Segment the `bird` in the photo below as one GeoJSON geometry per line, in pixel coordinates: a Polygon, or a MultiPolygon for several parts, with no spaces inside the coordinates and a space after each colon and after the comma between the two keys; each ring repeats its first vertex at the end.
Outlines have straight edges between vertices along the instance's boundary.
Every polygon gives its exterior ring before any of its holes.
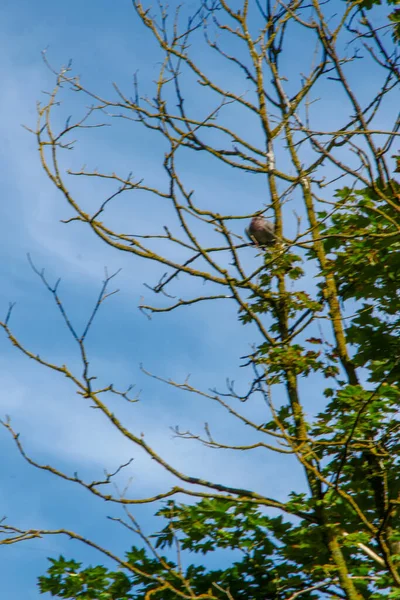
{"type": "Polygon", "coordinates": [[[263,215],[259,215],[252,219],[248,228],[246,228],[246,233],[249,239],[254,243],[259,246],[271,246],[275,244],[277,240],[275,233],[275,229],[274,224],[266,219],[263,215]]]}

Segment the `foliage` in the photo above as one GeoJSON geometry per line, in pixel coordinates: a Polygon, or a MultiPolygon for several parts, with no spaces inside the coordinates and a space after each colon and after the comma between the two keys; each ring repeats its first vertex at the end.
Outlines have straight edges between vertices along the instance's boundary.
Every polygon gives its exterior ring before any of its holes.
{"type": "Polygon", "coordinates": [[[353,360],[357,366],[363,367],[368,366],[370,382],[387,381],[398,382],[400,377],[400,295],[398,283],[400,279],[400,244],[398,232],[398,209],[400,194],[400,185],[395,181],[390,181],[386,189],[378,180],[373,188],[366,188],[354,191],[346,187],[335,194],[338,199],[338,210],[332,217],[331,227],[321,227],[321,233],[326,236],[325,247],[328,254],[333,253],[334,258],[330,263],[329,270],[336,275],[340,295],[344,300],[353,299],[363,303],[356,310],[346,331],[348,342],[356,348],[353,360]]]}
{"type": "Polygon", "coordinates": [[[64,598],[74,598],[106,600],[127,600],[133,597],[129,592],[131,588],[131,583],[127,576],[120,572],[111,572],[101,566],[91,567],[81,569],[81,564],[73,560],[66,560],[61,555],[58,560],[50,559],[52,565],[48,570],[48,577],[39,577],[39,582],[40,588],[43,593],[48,592],[52,595],[64,598]]]}
{"type": "MultiPolygon", "coordinates": [[[[388,15],[389,22],[393,23],[393,28],[392,32],[393,40],[396,44],[400,42],[400,9],[396,8],[388,15]]],[[[363,0],[360,4],[360,8],[364,8],[367,10],[371,10],[374,5],[380,5],[382,0],[363,0]]],[[[398,3],[397,0],[386,0],[386,3],[390,6],[394,6],[398,3]]]]}
{"type": "Polygon", "coordinates": [[[134,1],[136,13],[165,55],[153,96],[126,97],[116,86],[117,99],[107,100],[87,89],[68,67],[55,73],[56,85],[46,105],[40,106],[36,134],[44,170],[75,215],[68,222],[78,221],[112,248],[136,258],[156,262],[169,271],[151,288],[160,304],[140,306],[149,313],[164,313],[207,301],[236,302],[240,322],[255,334],[253,351],[243,359],[252,376],[248,390],[239,395],[230,381],[224,393],[196,388],[170,379],[166,384],[216,403],[252,431],[257,440],[253,445],[215,440],[207,423],[203,436],[176,430],[177,435],[215,449],[248,452],[260,447],[269,461],[285,453],[304,476],[307,492],[294,491],[283,501],[276,498],[273,481],[270,496],[240,487],[240,474],[230,486],[181,473],[138,433],[121,422],[107,399],[131,399],[113,385],[95,389],[86,350],[86,337],[101,304],[108,296],[108,275],[84,333],[77,334],[64,308],[57,287],[50,285],[43,272],[33,267],[55,301],[80,353],[83,374],[41,357],[24,346],[12,333],[9,313],[1,326],[17,349],[41,365],[69,378],[82,398],[100,411],[121,435],[177,479],[178,484],[148,499],[110,493],[114,472],[101,481],[87,481],[29,458],[9,420],[3,423],[26,461],[84,488],[98,497],[124,506],[126,521],[121,521],[139,540],[122,558],[71,531],[24,530],[1,524],[6,544],[56,532],[80,540],[117,562],[116,572],[102,566],[86,567],[74,560],[52,559],[48,574],[39,578],[39,591],[63,598],[133,599],[286,600],[324,598],[367,599],[400,598],[400,543],[398,506],[400,496],[398,419],[400,360],[400,258],[399,183],[393,175],[399,172],[398,117],[385,129],[377,128],[387,100],[399,85],[397,9],[388,17],[394,23],[392,45],[382,38],[369,15],[377,1],[343,3],[339,17],[331,12],[329,2],[263,4],[244,2],[238,12],[222,0],[203,3],[178,34],[181,18],[179,8],[170,27],[168,10],[161,5],[158,15],[134,1]],[[60,155],[73,147],[69,137],[98,114],[125,119],[157,133],[168,147],[162,159],[168,185],[161,187],[117,173],[62,169],[60,155]],[[181,152],[201,153],[238,173],[258,175],[265,181],[270,204],[255,211],[274,214],[277,244],[253,249],[234,228],[256,213],[223,211],[216,199],[195,197],[178,162],[181,152]],[[107,223],[109,205],[124,192],[149,194],[169,206],[175,219],[159,233],[129,234],[111,229],[107,223]],[[191,39],[198,43],[201,31],[207,48],[239,70],[254,94],[234,93],[201,69],[191,54],[191,39]],[[316,43],[319,55],[301,81],[287,82],[286,69],[281,67],[281,54],[293,49],[291,33],[299,28],[316,43]],[[341,123],[332,131],[314,123],[309,113],[313,98],[322,91],[329,98],[331,82],[346,100],[341,123]],[[68,177],[96,178],[117,185],[117,191],[89,213],[83,201],[68,188],[68,177]],[[347,50],[360,38],[369,68],[379,68],[384,74],[368,99],[348,82],[360,56],[347,50]],[[86,114],[57,132],[51,118],[67,91],[88,96],[96,102],[86,114]],[[208,114],[187,111],[180,82],[188,72],[194,75],[199,87],[218,97],[208,114]],[[164,528],[146,537],[130,508],[137,503],[160,501],[156,514],[164,528]],[[256,114],[262,142],[258,147],[219,115],[232,103],[237,111],[234,125],[256,114]],[[261,419],[252,421],[240,407],[261,397],[266,407],[261,419]],[[191,296],[184,285],[188,278],[204,281],[204,295],[191,296]],[[247,51],[234,55],[222,43],[233,36],[247,51]],[[220,242],[203,241],[192,221],[213,232],[220,242]],[[230,566],[218,567],[217,551],[227,554],[230,566]],[[243,258],[250,249],[258,258],[256,268],[243,258]],[[287,235],[286,222],[297,221],[297,233],[287,235]],[[180,296],[166,292],[183,280],[180,296]],[[310,394],[319,406],[314,415],[309,408],[310,394]],[[294,198],[294,216],[286,211],[286,202],[294,198]],[[183,494],[187,501],[178,504],[171,496],[183,494]],[[214,566],[204,567],[204,555],[214,566]]]}

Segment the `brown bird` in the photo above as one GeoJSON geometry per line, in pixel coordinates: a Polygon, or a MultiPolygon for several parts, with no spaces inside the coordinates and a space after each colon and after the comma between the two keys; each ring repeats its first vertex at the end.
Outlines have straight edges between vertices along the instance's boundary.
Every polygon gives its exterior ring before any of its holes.
{"type": "Polygon", "coordinates": [[[250,240],[254,243],[259,246],[270,246],[275,244],[277,240],[275,233],[275,228],[273,223],[267,220],[264,216],[260,215],[253,218],[250,223],[249,227],[246,229],[246,233],[250,240]]]}

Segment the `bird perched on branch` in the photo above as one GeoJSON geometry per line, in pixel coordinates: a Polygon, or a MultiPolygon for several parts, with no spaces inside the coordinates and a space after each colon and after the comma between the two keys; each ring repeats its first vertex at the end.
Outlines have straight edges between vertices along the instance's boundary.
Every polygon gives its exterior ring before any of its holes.
{"type": "Polygon", "coordinates": [[[249,227],[246,229],[246,233],[250,240],[254,243],[259,246],[269,246],[273,245],[277,242],[277,238],[275,234],[275,228],[273,223],[267,220],[264,216],[260,215],[253,218],[250,223],[249,227]]]}

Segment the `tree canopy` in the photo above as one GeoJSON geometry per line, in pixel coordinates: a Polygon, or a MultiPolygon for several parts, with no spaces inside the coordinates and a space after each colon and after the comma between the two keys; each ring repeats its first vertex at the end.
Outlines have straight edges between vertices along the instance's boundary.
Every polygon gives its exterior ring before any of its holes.
{"type": "Polygon", "coordinates": [[[112,488],[114,473],[106,473],[103,481],[88,481],[55,465],[44,465],[28,454],[10,420],[2,422],[28,463],[85,489],[105,501],[120,504],[123,515],[118,521],[132,533],[133,543],[123,557],[74,531],[28,529],[2,521],[0,545],[58,533],[76,539],[116,562],[115,571],[100,565],[88,566],[68,557],[51,558],[49,571],[38,579],[40,590],[61,598],[110,600],[203,599],[212,600],[345,598],[349,600],[400,598],[399,459],[400,289],[400,167],[398,114],[400,13],[393,3],[291,0],[287,2],[207,0],[198,4],[154,8],[134,0],[134,11],[163,56],[153,88],[143,93],[136,75],[132,96],[116,83],[109,98],[87,87],[69,65],[58,71],[44,58],[56,81],[45,103],[39,104],[36,134],[42,167],[72,213],[65,223],[83,225],[112,249],[160,265],[162,272],[157,282],[146,282],[154,295],[154,303],[143,302],[139,308],[148,315],[193,309],[202,303],[210,312],[218,301],[235,304],[239,321],[250,330],[254,341],[251,351],[238,347],[238,357],[251,378],[247,389],[240,392],[231,380],[225,390],[195,387],[187,380],[165,379],[165,385],[218,405],[254,434],[254,444],[216,439],[208,422],[201,435],[175,428],[176,435],[220,451],[228,449],[247,454],[250,470],[252,450],[262,448],[267,462],[287,454],[306,479],[307,492],[295,488],[285,500],[277,498],[272,480],[269,495],[243,488],[239,470],[231,486],[179,471],[142,433],[122,422],[110,398],[129,403],[129,393],[113,384],[97,387],[86,345],[100,306],[108,298],[113,275],[107,275],[93,313],[80,334],[70,320],[57,287],[32,262],[32,267],[55,300],[64,323],[76,343],[82,367],[80,372],[27,348],[12,330],[12,305],[1,326],[15,347],[45,368],[69,378],[84,401],[97,408],[138,451],[142,451],[175,478],[176,484],[149,498],[112,488]],[[104,124],[122,120],[133,132],[146,128],[154,133],[155,152],[160,154],[163,177],[143,178],[89,166],[74,170],[65,159],[77,136],[96,133],[104,124]],[[232,173],[260,178],[266,191],[256,210],[197,192],[191,184],[187,156],[201,169],[216,162],[223,178],[232,173]],[[111,218],[122,210],[117,202],[127,194],[149,215],[143,230],[113,227],[111,218]],[[275,223],[276,242],[262,247],[243,236],[251,218],[262,214],[275,223]],[[149,537],[135,516],[134,506],[152,502],[161,527],[149,537]],[[105,198],[87,199],[81,180],[115,186],[105,198]],[[59,110],[78,94],[84,112],[60,125],[59,110]],[[230,567],[204,566],[201,558],[218,550],[232,556],[230,567]],[[265,406],[260,420],[249,418],[245,408],[261,398],[265,406]],[[310,409],[309,398],[318,399],[318,410],[310,409]]]}

